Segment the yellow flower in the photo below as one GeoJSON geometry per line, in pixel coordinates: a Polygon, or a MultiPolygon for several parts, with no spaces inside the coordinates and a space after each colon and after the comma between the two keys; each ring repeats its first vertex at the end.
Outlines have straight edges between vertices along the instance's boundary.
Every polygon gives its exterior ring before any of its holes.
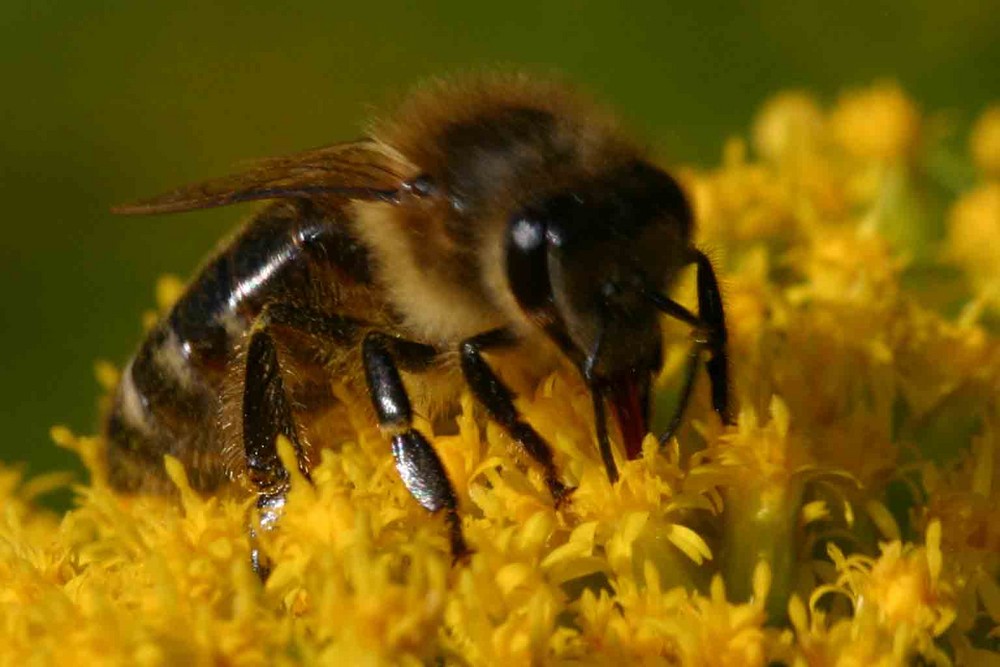
{"type": "Polygon", "coordinates": [[[830,118],[833,137],[847,153],[857,158],[884,162],[906,158],[914,149],[920,127],[920,113],[897,84],[881,83],[866,89],[853,91],[842,96],[830,118]]]}
{"type": "Polygon", "coordinates": [[[993,178],[1000,177],[1000,104],[994,104],[982,113],[975,126],[970,137],[970,148],[975,164],[987,175],[993,178]]]}
{"type": "Polygon", "coordinates": [[[764,626],[767,616],[764,607],[770,583],[770,573],[767,565],[759,565],[754,572],[752,582],[752,594],[749,601],[743,604],[735,604],[727,599],[726,590],[720,577],[713,578],[708,596],[695,596],[683,607],[675,622],[679,626],[676,631],[679,656],[682,664],[696,666],[745,665],[749,667],[766,664],[769,641],[764,626]]]}
{"type": "MultiPolygon", "coordinates": [[[[986,664],[1000,660],[994,644],[1000,629],[1000,457],[997,452],[1000,345],[988,305],[995,297],[1000,201],[996,188],[996,108],[979,119],[969,148],[985,179],[953,204],[944,253],[924,253],[919,242],[937,225],[913,174],[921,172],[921,113],[896,85],[883,84],[846,94],[831,111],[804,93],[781,93],[766,103],[754,122],[753,139],[731,138],[716,169],[678,171],[699,217],[698,243],[720,268],[728,324],[733,394],[739,407],[738,426],[723,427],[714,415],[704,378],[699,376],[683,429],[663,447],[650,434],[638,459],[628,461],[616,445],[619,483],[608,482],[594,439],[591,397],[579,376],[562,369],[533,387],[512,359],[495,359],[526,419],[550,440],[561,477],[576,489],[568,503],[554,508],[542,474],[519,456],[503,429],[483,421],[468,394],[447,434],[420,418],[458,491],[464,532],[474,552],[465,563],[452,564],[443,519],[425,512],[402,487],[384,438],[350,405],[329,424],[329,443],[306,481],[297,471],[288,442],[278,448],[294,478],[280,526],[258,538],[274,569],[263,585],[250,568],[247,530],[252,502],[237,492],[201,497],[175,459],[165,460],[175,495],[121,497],[107,485],[103,440],[53,428],[56,444],[76,451],[90,471],[90,482],[74,486],[75,507],[61,516],[41,508],[38,497],[69,482],[58,473],[26,480],[16,467],[0,467],[0,664],[514,664],[815,665],[986,664]],[[964,269],[973,291],[959,281],[920,283],[921,271],[939,271],[942,257],[964,269]]],[[[665,366],[658,380],[658,414],[669,414],[689,348],[678,327],[664,322],[665,366]]],[[[161,311],[180,294],[181,282],[166,278],[156,290],[161,311]]],[[[118,371],[104,362],[96,368],[102,387],[114,387],[118,371]]],[[[676,298],[691,304],[691,275],[681,279],[676,298]]]]}
{"type": "Polygon", "coordinates": [[[947,656],[935,643],[951,626],[957,616],[952,584],[942,578],[941,524],[934,522],[928,526],[925,546],[920,547],[895,541],[881,545],[881,555],[876,558],[856,554],[847,557],[833,544],[828,549],[838,574],[836,583],[819,586],[811,593],[808,609],[797,596],[789,603],[789,616],[795,636],[785,638],[796,645],[787,653],[795,664],[864,665],[895,665],[904,663],[918,655],[934,664],[950,664],[947,656]],[[838,602],[850,602],[849,613],[838,609],[838,602]]]}
{"type": "MultiPolygon", "coordinates": [[[[940,580],[942,563],[941,540],[941,523],[933,522],[928,526],[926,547],[905,549],[898,540],[883,546],[880,558],[876,560],[867,575],[867,581],[858,582],[848,560],[844,562],[843,582],[851,591],[859,608],[874,603],[883,621],[892,629],[905,624],[929,632],[936,637],[943,633],[955,618],[950,587],[940,580]]],[[[864,563],[859,558],[854,563],[864,563]]]]}
{"type": "Polygon", "coordinates": [[[788,92],[774,96],[765,103],[755,121],[753,131],[754,145],[758,152],[766,159],[778,162],[789,160],[795,161],[809,154],[816,154],[825,138],[824,127],[825,119],[822,111],[813,97],[804,92],[788,92]]]}
{"type": "Polygon", "coordinates": [[[982,185],[964,195],[953,207],[948,217],[948,257],[963,266],[974,285],[985,295],[995,301],[1000,300],[1000,272],[996,271],[1000,263],[1000,182],[990,182],[982,185]]]}

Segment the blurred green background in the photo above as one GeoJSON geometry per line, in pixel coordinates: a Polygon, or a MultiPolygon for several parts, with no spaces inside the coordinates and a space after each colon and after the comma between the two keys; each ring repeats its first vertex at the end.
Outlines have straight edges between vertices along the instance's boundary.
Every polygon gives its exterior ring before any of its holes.
{"type": "Polygon", "coordinates": [[[0,251],[0,413],[4,429],[0,461],[28,461],[30,471],[78,466],[73,456],[51,445],[46,432],[56,422],[86,433],[96,428],[95,358],[123,362],[141,336],[140,313],[152,305],[155,279],[163,273],[188,274],[224,231],[238,222],[249,209],[229,209],[156,218],[116,218],[107,213],[110,204],[153,194],[188,181],[225,173],[237,161],[353,138],[372,106],[384,106],[422,77],[496,65],[562,71],[611,103],[672,162],[713,163],[726,136],[744,131],[760,101],[781,88],[808,88],[830,102],[841,90],[883,78],[896,78],[925,110],[951,109],[957,122],[967,125],[1000,91],[1000,2],[992,0],[881,2],[874,0],[733,3],[463,2],[216,2],[103,2],[6,0],[0,7],[0,64],[6,101],[0,104],[0,200],[4,205],[0,251]]]}

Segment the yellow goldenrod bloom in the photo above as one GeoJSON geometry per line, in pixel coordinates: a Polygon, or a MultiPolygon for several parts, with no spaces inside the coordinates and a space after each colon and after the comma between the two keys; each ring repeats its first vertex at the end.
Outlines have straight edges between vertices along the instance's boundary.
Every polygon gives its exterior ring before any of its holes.
{"type": "MultiPolygon", "coordinates": [[[[968,162],[980,180],[955,197],[946,216],[924,206],[923,142],[935,141],[917,105],[892,83],[846,93],[831,109],[802,92],[781,93],[763,105],[749,139],[730,138],[717,168],[678,170],[699,218],[698,242],[719,266],[725,300],[738,424],[724,428],[712,412],[705,379],[699,378],[685,425],[663,448],[651,434],[636,461],[615,449],[621,480],[609,483],[594,440],[591,399],[581,379],[560,370],[535,387],[519,381],[516,365],[505,366],[525,418],[550,440],[561,476],[576,492],[556,509],[539,471],[517,458],[503,430],[485,421],[466,394],[453,427],[437,435],[425,414],[417,423],[431,438],[458,492],[465,536],[475,553],[453,565],[443,519],[423,511],[398,479],[387,442],[345,401],[351,436],[329,444],[306,481],[297,471],[289,443],[278,444],[293,480],[280,527],[259,538],[274,567],[265,584],[250,569],[247,530],[251,501],[235,490],[206,498],[193,490],[179,461],[165,460],[175,496],[117,496],[107,485],[103,440],[54,428],[52,439],[81,456],[91,479],[74,486],[75,508],[60,516],[44,509],[38,497],[71,482],[61,473],[25,479],[16,467],[0,465],[0,664],[244,665],[343,664],[357,665],[494,664],[802,665],[1000,664],[996,638],[1000,631],[1000,347],[995,305],[1000,302],[999,106],[986,110],[973,129],[968,162]]],[[[689,346],[683,329],[664,321],[666,363],[658,381],[657,414],[669,415],[689,346]]],[[[184,289],[174,278],[156,288],[161,311],[184,289]]],[[[118,371],[104,362],[96,368],[101,386],[114,387],[118,371]]],[[[691,276],[683,277],[676,298],[691,304],[691,276]]]]}

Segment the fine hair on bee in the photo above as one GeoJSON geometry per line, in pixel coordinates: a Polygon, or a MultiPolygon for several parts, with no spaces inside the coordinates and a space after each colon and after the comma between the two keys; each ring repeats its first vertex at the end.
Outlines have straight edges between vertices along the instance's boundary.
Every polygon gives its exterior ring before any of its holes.
{"type": "MultiPolygon", "coordinates": [[[[306,478],[321,449],[337,444],[315,424],[343,424],[349,438],[346,396],[357,399],[390,442],[399,477],[420,506],[446,517],[451,550],[456,559],[468,553],[455,491],[430,440],[414,424],[414,414],[427,414],[431,402],[452,403],[463,386],[540,471],[556,505],[569,496],[545,437],[520,416],[511,391],[483,354],[503,351],[525,358],[539,378],[561,363],[575,367],[592,393],[596,443],[610,481],[618,480],[607,418],[613,416],[629,459],[638,456],[650,422],[650,383],[662,365],[660,314],[677,319],[695,330],[678,408],[661,443],[679,427],[701,360],[705,360],[714,411],[725,424],[731,423],[724,309],[711,261],[692,244],[692,210],[678,183],[620,128],[613,115],[563,83],[516,75],[495,75],[432,83],[417,90],[388,119],[375,123],[362,139],[262,161],[243,171],[114,209],[123,214],[161,214],[266,200],[241,231],[204,263],[172,308],[148,334],[124,369],[105,423],[111,483],[123,491],[162,491],[169,486],[161,464],[167,453],[184,463],[195,488],[208,492],[234,481],[258,496],[252,535],[277,525],[290,481],[276,450],[278,435],[288,438],[306,478]],[[697,269],[697,313],[667,296],[677,276],[690,264],[697,269]]],[[[263,577],[268,565],[254,542],[252,561],[263,577]]]]}

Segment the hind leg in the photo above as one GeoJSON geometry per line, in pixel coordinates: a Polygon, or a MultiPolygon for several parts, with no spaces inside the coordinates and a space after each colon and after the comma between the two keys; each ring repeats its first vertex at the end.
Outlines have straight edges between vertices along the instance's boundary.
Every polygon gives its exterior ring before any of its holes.
{"type": "Polygon", "coordinates": [[[282,358],[280,342],[282,331],[293,331],[316,340],[317,347],[344,346],[352,342],[357,328],[356,323],[346,318],[318,313],[285,304],[277,304],[265,308],[251,332],[241,360],[243,368],[240,414],[243,454],[247,478],[257,493],[257,515],[251,522],[251,563],[261,577],[266,579],[270,568],[259,548],[258,532],[274,529],[283,511],[289,484],[289,474],[281,462],[277,449],[277,436],[284,436],[294,446],[300,471],[308,480],[309,468],[302,430],[286,381],[288,360],[282,358]]]}

